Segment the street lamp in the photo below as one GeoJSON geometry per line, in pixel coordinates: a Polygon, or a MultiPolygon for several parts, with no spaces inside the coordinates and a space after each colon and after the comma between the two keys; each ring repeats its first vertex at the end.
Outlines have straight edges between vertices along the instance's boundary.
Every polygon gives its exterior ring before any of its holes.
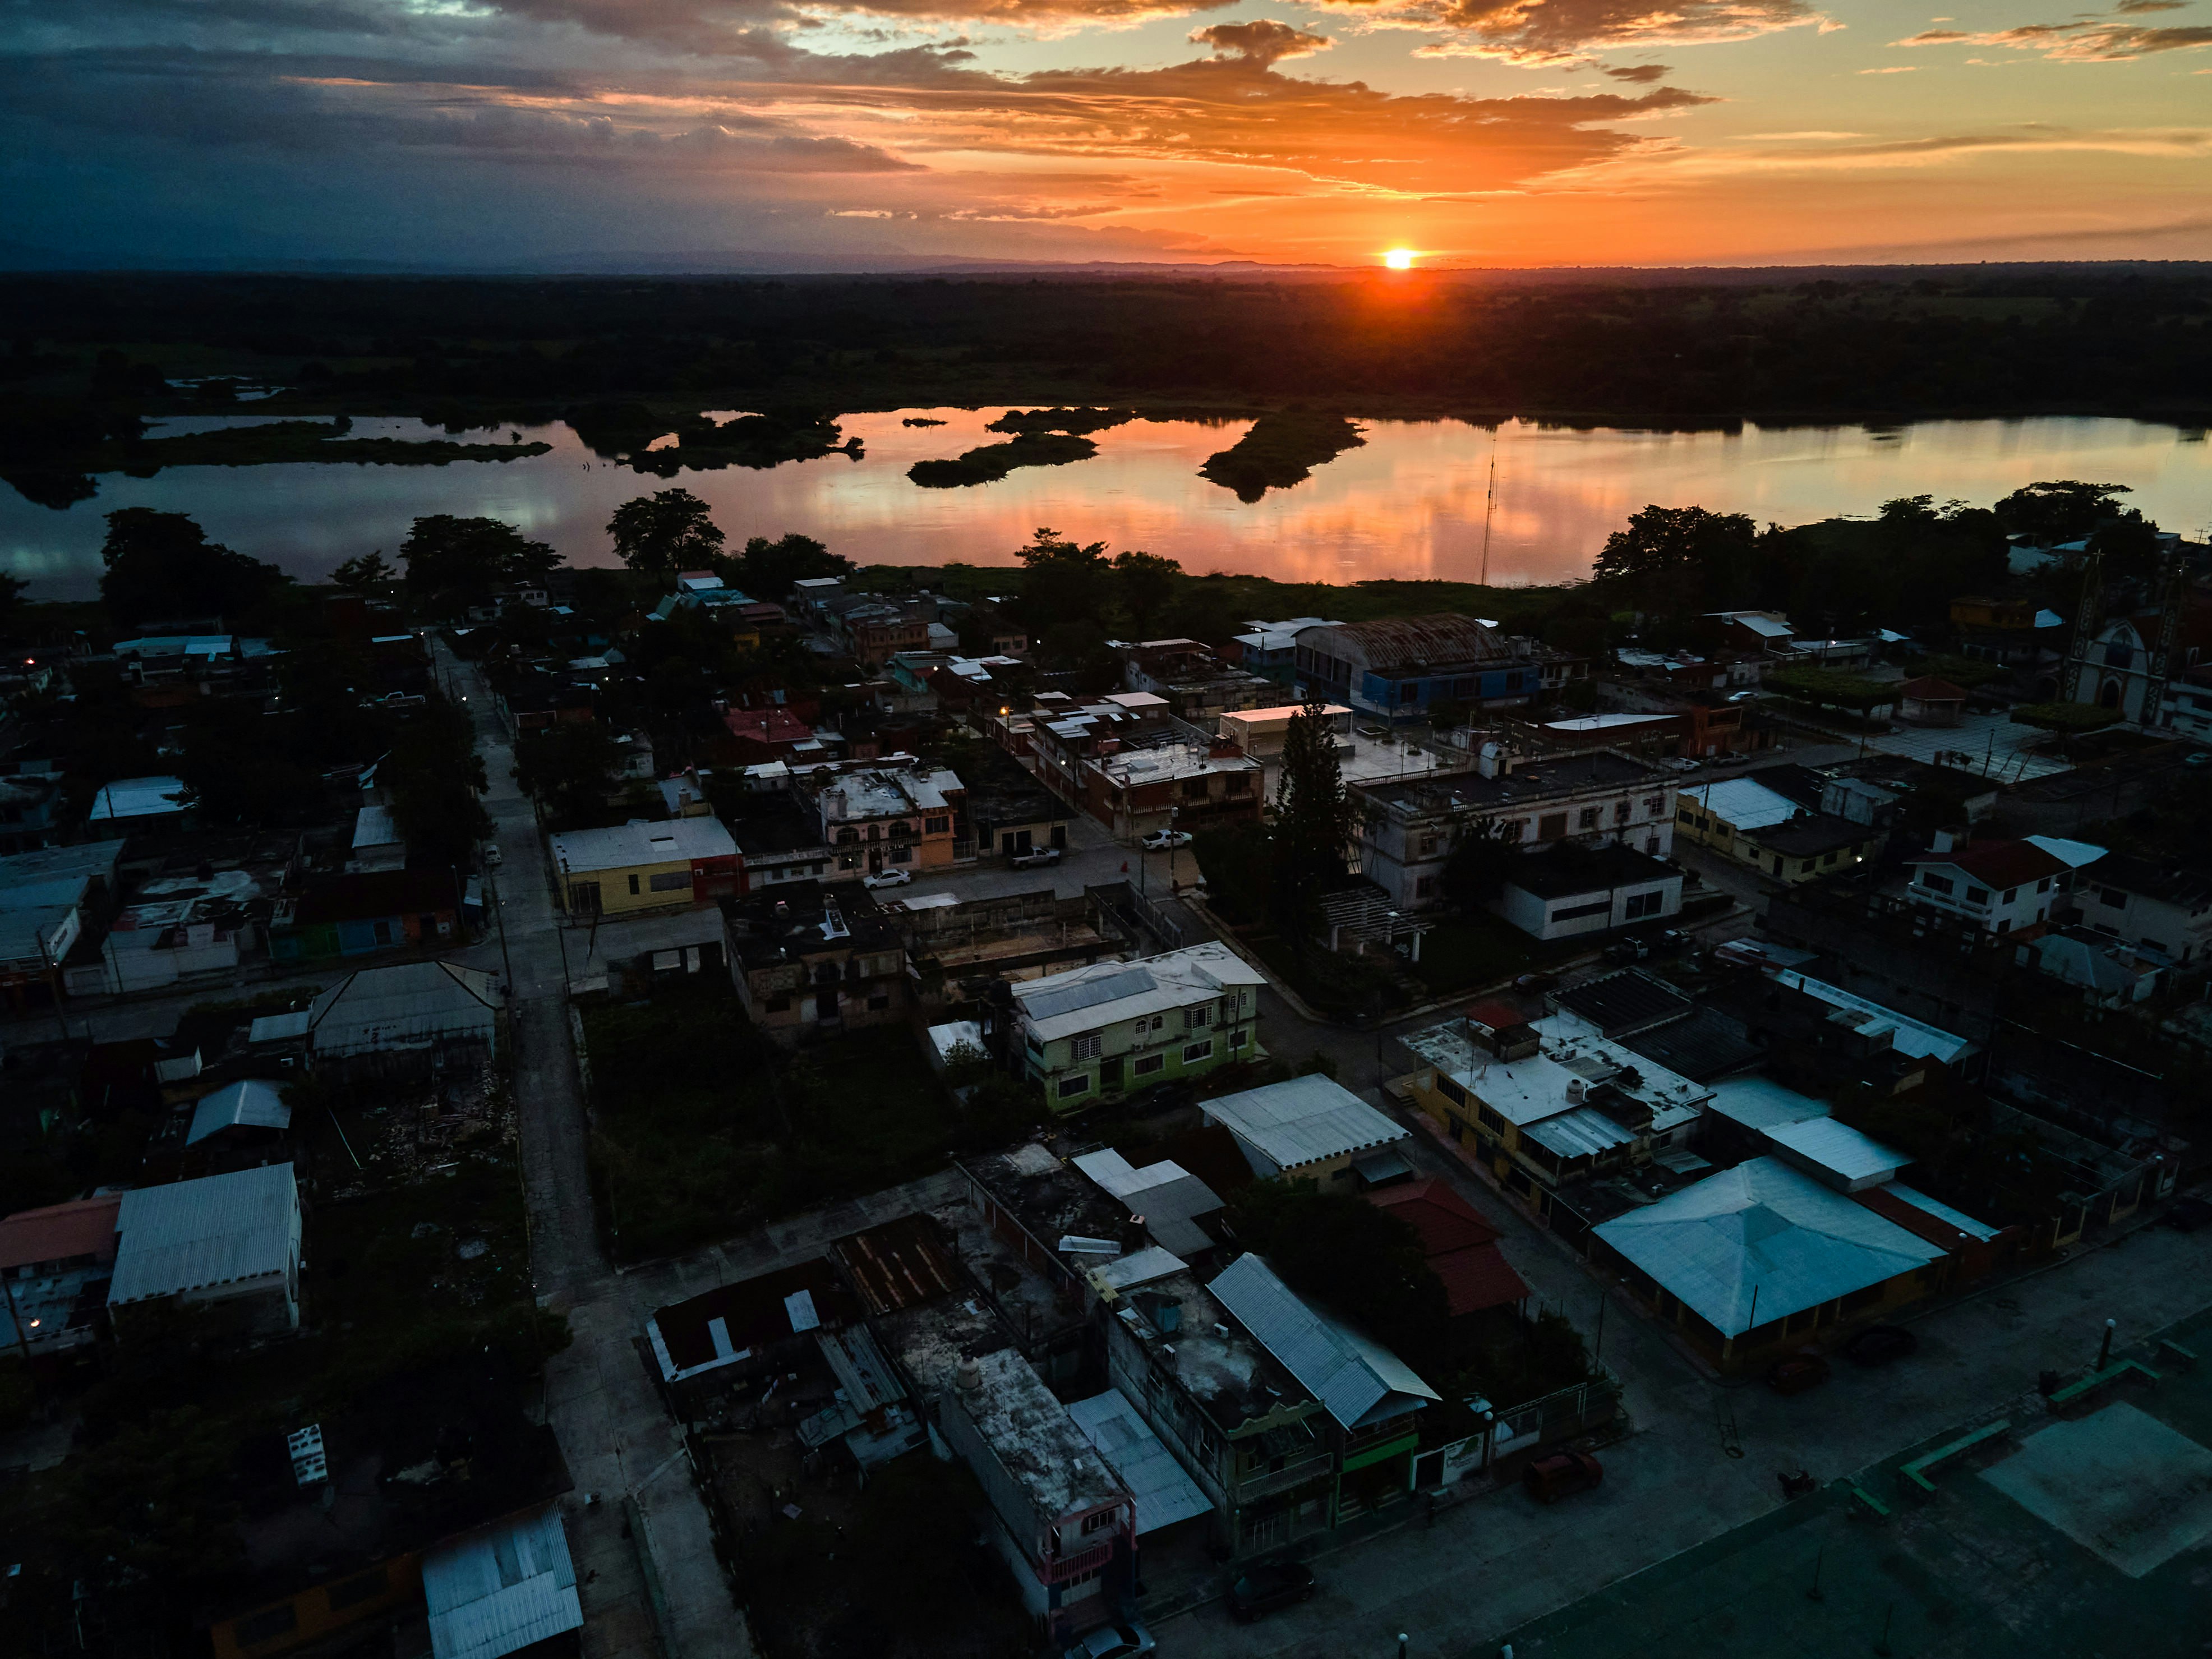
{"type": "Polygon", "coordinates": [[[1176,854],[1177,847],[1176,826],[1179,814],[1179,808],[1172,804],[1169,809],[1169,848],[1170,859],[1170,898],[1176,894],[1176,854]]]}

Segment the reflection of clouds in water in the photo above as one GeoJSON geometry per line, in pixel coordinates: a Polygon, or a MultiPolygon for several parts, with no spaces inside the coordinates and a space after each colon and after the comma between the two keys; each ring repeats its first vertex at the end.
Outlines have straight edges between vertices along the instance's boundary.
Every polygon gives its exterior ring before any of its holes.
{"type": "MultiPolygon", "coordinates": [[[[1241,422],[1134,422],[1097,434],[1098,456],[1068,466],[1020,469],[999,483],[957,490],[921,490],[904,476],[912,463],[1004,440],[985,428],[1006,406],[892,410],[845,416],[842,428],[865,446],[860,463],[840,454],[764,471],[687,471],[666,481],[594,458],[564,425],[523,429],[553,452],[531,459],[419,468],[336,465],[171,469],[145,481],[105,475],[98,497],[58,514],[0,489],[0,563],[54,597],[92,592],[105,514],[129,505],[191,513],[215,538],[310,579],[374,548],[392,557],[413,517],[434,513],[501,517],[584,565],[612,562],[605,527],[616,506],[635,495],[680,484],[705,499],[732,541],[799,530],[864,562],[1008,564],[1036,526],[1177,558],[1195,574],[1216,569],[1334,583],[1370,577],[1474,579],[1480,568],[1492,434],[1462,422],[1362,421],[1368,441],[1316,469],[1307,482],[1249,505],[1196,475],[1206,457],[1235,441],[1241,422]],[[909,414],[943,419],[942,427],[906,428],[909,414]]],[[[1626,515],[1648,503],[1704,506],[1789,524],[1841,514],[1869,514],[1891,496],[1923,494],[1985,503],[2037,477],[2089,477],[2132,485],[2134,503],[2169,527],[2193,532],[2212,512],[2212,471],[2200,434],[2109,418],[1929,422],[1900,428],[1815,428],[1688,433],[1504,425],[1498,436],[1498,498],[1491,532],[1491,580],[1500,584],[1573,580],[1626,515]]],[[[404,417],[358,417],[354,436],[445,437],[404,417]]],[[[162,430],[204,429],[234,421],[195,416],[162,430]]]]}

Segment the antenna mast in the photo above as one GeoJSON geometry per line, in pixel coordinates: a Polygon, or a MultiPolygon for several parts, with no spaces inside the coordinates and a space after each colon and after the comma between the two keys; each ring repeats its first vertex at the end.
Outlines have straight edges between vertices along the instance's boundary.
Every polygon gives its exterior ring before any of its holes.
{"type": "Polygon", "coordinates": [[[1486,588],[1488,585],[1488,572],[1492,521],[1494,517],[1497,474],[1498,429],[1493,427],[1493,451],[1490,463],[1480,572],[1480,585],[1486,588]]]}

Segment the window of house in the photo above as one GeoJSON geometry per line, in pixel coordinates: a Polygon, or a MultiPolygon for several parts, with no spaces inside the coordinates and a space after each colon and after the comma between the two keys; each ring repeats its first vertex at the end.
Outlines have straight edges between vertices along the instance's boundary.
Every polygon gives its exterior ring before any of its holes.
{"type": "Polygon", "coordinates": [[[1132,1068],[1134,1075],[1142,1076],[1157,1073],[1164,1069],[1164,1057],[1156,1054],[1137,1057],[1132,1068]]]}
{"type": "Polygon", "coordinates": [[[656,872],[649,877],[649,889],[655,892],[688,890],[691,885],[690,872],[656,872]]]}
{"type": "Polygon", "coordinates": [[[1185,799],[1201,800],[1206,799],[1208,793],[1208,780],[1206,776],[1202,775],[1188,779],[1183,782],[1182,793],[1185,799]]]}
{"type": "Polygon", "coordinates": [[[1092,1033],[1075,1036],[1071,1042],[1071,1054],[1073,1060],[1081,1060],[1097,1059],[1101,1055],[1103,1048],[1103,1034],[1092,1033]]]}
{"type": "Polygon", "coordinates": [[[634,873],[628,876],[628,892],[633,896],[640,894],[640,878],[634,873]]]}
{"type": "Polygon", "coordinates": [[[939,815],[924,817],[924,834],[935,835],[948,833],[951,825],[949,815],[939,815]]]}
{"type": "Polygon", "coordinates": [[[1226,775],[1224,780],[1224,792],[1231,796],[1249,793],[1252,780],[1251,775],[1248,773],[1233,773],[1226,775]]]}
{"type": "Polygon", "coordinates": [[[1629,820],[1632,811],[1632,804],[1625,799],[1615,803],[1613,812],[1615,823],[1625,823],[1629,820]]]}
{"type": "Polygon", "coordinates": [[[1041,1055],[1044,1053],[1045,1044],[1034,1032],[1026,1035],[1025,1043],[1028,1051],[1034,1054],[1041,1055]]]}
{"type": "Polygon", "coordinates": [[[2103,888],[2099,890],[2099,901],[2104,907],[2118,909],[2126,908],[2128,895],[2122,890],[2108,888],[2103,888]]]}
{"type": "Polygon", "coordinates": [[[1647,855],[1656,856],[1660,854],[1661,844],[1659,836],[1652,836],[1646,838],[1644,849],[1647,855]]]}
{"type": "Polygon", "coordinates": [[[1418,898],[1425,898],[1432,896],[1436,887],[1436,878],[1430,877],[1420,877],[1416,879],[1414,886],[1414,896],[1418,898]]]}
{"type": "Polygon", "coordinates": [[[1183,1062],[1187,1065],[1200,1063],[1211,1058],[1213,1051],[1213,1045],[1211,1039],[1186,1045],[1182,1052],[1183,1062]]]}
{"type": "Polygon", "coordinates": [[[1118,1516],[1118,1510],[1109,1510],[1100,1511],[1086,1516],[1082,1522],[1082,1532],[1087,1535],[1109,1528],[1114,1525],[1118,1516]]]}
{"type": "Polygon", "coordinates": [[[1454,1103],[1464,1108],[1468,1102],[1468,1096],[1463,1087],[1449,1076],[1439,1072],[1437,1078],[1437,1086],[1439,1092],[1454,1103]]]}
{"type": "Polygon", "coordinates": [[[1664,890],[1656,890],[1645,893],[1630,895],[1626,901],[1626,918],[1631,921],[1660,914],[1663,908],[1664,890]]]}
{"type": "Polygon", "coordinates": [[[1655,796],[1645,799],[1644,810],[1647,816],[1656,817],[1663,816],[1665,804],[1663,796],[1655,796]]]}
{"type": "Polygon", "coordinates": [[[1503,1138],[1508,1125],[1501,1115],[1487,1106],[1478,1103],[1477,1109],[1478,1122],[1493,1134],[1503,1138]]]}
{"type": "Polygon", "coordinates": [[[1422,836],[1418,845],[1418,854],[1423,857],[1433,856],[1439,850],[1440,838],[1436,834],[1422,836]]]}
{"type": "Polygon", "coordinates": [[[1989,890],[1969,885],[1964,895],[1965,902],[1975,905],[1986,905],[1991,897],[1989,890]]]}
{"type": "Polygon", "coordinates": [[[2036,890],[2039,894],[2047,892],[2051,890],[2052,884],[2051,878],[2044,878],[2039,883],[2036,890]]]}
{"type": "Polygon", "coordinates": [[[1064,1099],[1077,1097],[1087,1092],[1091,1086],[1091,1079],[1086,1075],[1066,1078],[1060,1080],[1058,1086],[1058,1095],[1064,1099]]]}
{"type": "Polygon", "coordinates": [[[1410,705],[1419,702],[1420,682],[1403,684],[1399,689],[1397,700],[1401,704],[1410,705]]]}
{"type": "Polygon", "coordinates": [[[1564,907],[1548,912],[1547,921],[1553,924],[1609,913],[1613,903],[1609,897],[1605,900],[1573,906],[1564,907]]]}
{"type": "Polygon", "coordinates": [[[1676,817],[1678,822],[1697,828],[1698,821],[1695,813],[1688,806],[1678,807],[1676,817]]]}
{"type": "Polygon", "coordinates": [[[1202,1030],[1207,1028],[1212,1023],[1213,1011],[1210,1005],[1206,1005],[1184,1009],[1184,1023],[1186,1030],[1202,1030]]]}
{"type": "Polygon", "coordinates": [[[1951,879],[1937,875],[1931,872],[1923,872],[1921,879],[1921,885],[1929,890],[1946,895],[1951,895],[1954,890],[1954,884],[1951,879]]]}
{"type": "Polygon", "coordinates": [[[892,847],[890,854],[890,861],[894,864],[904,864],[912,862],[914,854],[912,848],[905,843],[892,847]]]}
{"type": "Polygon", "coordinates": [[[1538,820],[1537,840],[1548,841],[1563,837],[1566,832],[1567,818],[1565,812],[1542,815],[1538,820]]]}
{"type": "Polygon", "coordinates": [[[1594,806],[1581,809],[1578,817],[1578,827],[1586,830],[1596,827],[1599,821],[1600,812],[1598,808],[1594,806]]]}
{"type": "Polygon", "coordinates": [[[1228,1041],[1229,1046],[1232,1050],[1246,1047],[1249,1041],[1249,1031],[1239,1030],[1231,1033],[1228,1041]]]}

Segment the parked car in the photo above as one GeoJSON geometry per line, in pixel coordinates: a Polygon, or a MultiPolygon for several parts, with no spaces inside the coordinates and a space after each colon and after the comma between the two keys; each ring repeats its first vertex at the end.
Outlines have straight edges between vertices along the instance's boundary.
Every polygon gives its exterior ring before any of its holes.
{"type": "Polygon", "coordinates": [[[1525,994],[1535,994],[1556,989],[1559,983],[1559,975],[1539,971],[1521,975],[1514,980],[1515,989],[1525,994]]]}
{"type": "Polygon", "coordinates": [[[865,886],[872,889],[890,888],[910,884],[914,878],[909,872],[901,869],[888,869],[878,872],[865,875],[862,879],[865,886]]]}
{"type": "Polygon", "coordinates": [[[1050,847],[1041,847],[1012,855],[1008,862],[1012,868],[1030,868],[1053,866],[1060,862],[1062,855],[1060,848],[1050,847]]]}
{"type": "Polygon", "coordinates": [[[1159,851],[1184,847],[1191,843],[1192,837],[1189,833],[1174,830],[1159,830],[1143,836],[1139,843],[1144,849],[1150,851],[1159,851]]]}
{"type": "Polygon", "coordinates": [[[2166,1225],[2185,1232],[2191,1232],[2212,1224],[2212,1200],[2194,1194],[2179,1197],[2169,1208],[2162,1218],[2166,1225]]]}
{"type": "Polygon", "coordinates": [[[1770,1366],[1765,1374],[1766,1383],[1778,1394],[1794,1395],[1817,1386],[1826,1380],[1831,1373],[1829,1364],[1824,1358],[1813,1354],[1796,1354],[1784,1357],[1770,1366]]]}
{"type": "Polygon", "coordinates": [[[1607,961],[1620,965],[1629,965],[1642,960],[1650,955],[1650,947],[1644,941],[1636,939],[1622,939],[1607,946],[1602,954],[1607,961]]]}
{"type": "Polygon", "coordinates": [[[2183,763],[2189,767],[2202,767],[2212,763],[2212,750],[2195,750],[2185,757],[2183,763]]]}
{"type": "Polygon", "coordinates": [[[1237,1622],[1247,1623],[1266,1613],[1311,1598],[1315,1589],[1314,1575],[1307,1566],[1295,1563],[1250,1566],[1231,1583],[1228,1600],[1231,1614],[1237,1622]]]}
{"type": "Polygon", "coordinates": [[[1652,949],[1662,954],[1671,954],[1681,951],[1690,941],[1690,935],[1680,930],[1669,928],[1662,930],[1652,937],[1649,942],[1652,949]]]}
{"type": "Polygon", "coordinates": [[[1106,1625],[1086,1634],[1066,1650],[1064,1659],[1132,1659],[1155,1652],[1157,1643],[1141,1624],[1132,1623],[1106,1625]]]}
{"type": "Polygon", "coordinates": [[[1917,1351],[1917,1337],[1911,1329],[1890,1325],[1875,1325],[1857,1333],[1844,1346],[1844,1352],[1856,1364],[1865,1366],[1877,1366],[1909,1355],[1917,1351]]]}
{"type": "Polygon", "coordinates": [[[1662,759],[1657,763],[1665,769],[1679,773],[1688,773],[1697,770],[1700,763],[1698,759],[1684,757],[1672,757],[1662,759]]]}
{"type": "Polygon", "coordinates": [[[1531,1496],[1545,1504],[1596,1486],[1602,1481],[1602,1467],[1595,1456],[1578,1451],[1564,1451],[1534,1460],[1523,1471],[1522,1484],[1531,1496]]]}
{"type": "Polygon", "coordinates": [[[495,842],[487,844],[484,850],[483,861],[488,867],[498,867],[503,863],[503,851],[498,844],[495,842]]]}

